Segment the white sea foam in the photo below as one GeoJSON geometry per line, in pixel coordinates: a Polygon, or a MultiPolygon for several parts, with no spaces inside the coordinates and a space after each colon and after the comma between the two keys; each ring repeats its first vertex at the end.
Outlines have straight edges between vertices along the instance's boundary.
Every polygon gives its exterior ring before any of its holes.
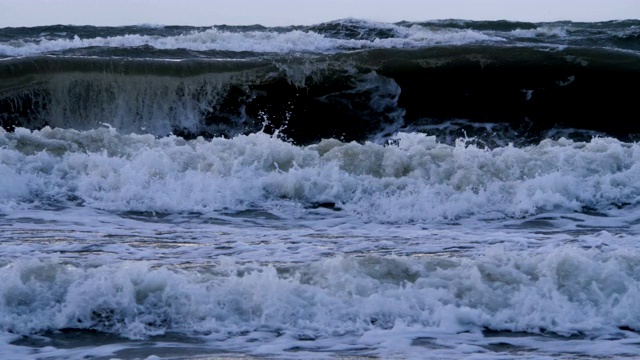
{"type": "Polygon", "coordinates": [[[615,210],[614,206],[635,206],[640,198],[640,187],[636,180],[640,175],[640,146],[608,138],[596,138],[586,143],[567,140],[545,140],[538,145],[521,148],[509,146],[486,150],[459,140],[454,146],[438,143],[435,137],[419,134],[398,133],[396,145],[385,146],[373,143],[343,143],[337,140],[325,140],[315,145],[300,147],[262,133],[226,139],[186,141],[179,137],[156,138],[150,135],[123,135],[112,129],[81,131],[45,128],[39,131],[18,130],[14,133],[1,133],[0,167],[3,171],[2,205],[35,201],[63,201],[69,197],[82,199],[85,206],[116,211],[210,212],[226,209],[268,208],[285,203],[296,205],[333,202],[348,212],[376,222],[403,223],[446,220],[474,217],[503,218],[527,216],[556,209],[578,211],[586,207],[605,212],[615,210]]]}
{"type": "MultiPolygon", "coordinates": [[[[310,351],[334,350],[367,347],[375,349],[374,354],[406,353],[414,339],[437,336],[440,349],[455,348],[461,332],[468,332],[475,340],[474,352],[485,352],[481,346],[492,342],[479,334],[485,328],[531,333],[552,332],[560,335],[585,334],[590,337],[609,336],[620,339],[634,336],[617,327],[640,328],[640,313],[636,305],[640,290],[640,279],[635,269],[640,263],[640,257],[636,252],[587,250],[567,246],[545,250],[539,254],[506,252],[502,247],[493,247],[477,258],[414,258],[392,257],[334,258],[303,265],[279,266],[241,265],[224,261],[214,268],[200,271],[171,270],[165,267],[155,268],[141,262],[112,264],[93,268],[81,268],[55,261],[16,261],[2,267],[0,287],[3,302],[0,311],[2,330],[23,334],[66,328],[92,328],[136,339],[161,334],[168,331],[204,335],[209,339],[247,353],[270,355],[295,347],[310,351]],[[383,341],[390,337],[405,345],[383,341]]],[[[528,351],[550,351],[533,339],[523,342],[537,347],[528,351]]],[[[609,355],[630,351],[628,345],[618,349],[608,349],[609,355]]]]}

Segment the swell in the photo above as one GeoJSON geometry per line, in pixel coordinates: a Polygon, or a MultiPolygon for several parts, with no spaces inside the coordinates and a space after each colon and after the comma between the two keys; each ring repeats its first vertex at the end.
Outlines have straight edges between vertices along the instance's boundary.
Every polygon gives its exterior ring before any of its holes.
{"type": "Polygon", "coordinates": [[[324,138],[359,141],[384,139],[401,129],[419,130],[461,119],[473,124],[500,123],[507,125],[507,132],[526,142],[537,141],[551,130],[561,128],[592,130],[625,140],[635,140],[640,127],[634,120],[636,93],[632,90],[640,81],[640,57],[634,52],[606,49],[578,48],[554,49],[544,48],[464,45],[409,49],[378,49],[332,54],[298,55],[215,52],[204,58],[188,57],[169,52],[168,59],[137,58],[128,53],[126,57],[44,56],[6,59],[0,62],[0,124],[9,131],[17,127],[35,129],[48,126],[83,130],[97,128],[106,122],[124,132],[149,133],[162,137],[171,133],[188,137],[228,137],[260,131],[277,132],[300,144],[314,143],[324,138]]]}

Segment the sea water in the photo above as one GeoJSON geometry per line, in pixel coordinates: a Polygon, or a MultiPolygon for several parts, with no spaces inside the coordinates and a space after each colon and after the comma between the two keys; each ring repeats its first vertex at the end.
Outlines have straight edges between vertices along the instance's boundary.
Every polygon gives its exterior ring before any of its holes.
{"type": "Polygon", "coordinates": [[[635,141],[640,130],[633,117],[637,93],[630,86],[640,79],[640,24],[636,21],[596,23],[541,23],[445,21],[387,24],[348,19],[306,27],[192,27],[148,26],[105,28],[64,26],[0,29],[0,358],[21,359],[293,358],[632,358],[640,354],[640,211],[640,146],[635,141]]]}

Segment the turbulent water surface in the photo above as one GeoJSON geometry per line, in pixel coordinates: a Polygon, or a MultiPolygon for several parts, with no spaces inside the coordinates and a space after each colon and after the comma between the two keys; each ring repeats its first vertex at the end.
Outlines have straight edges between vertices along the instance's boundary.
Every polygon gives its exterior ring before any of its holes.
{"type": "Polygon", "coordinates": [[[69,26],[0,28],[0,357],[10,359],[198,358],[205,356],[276,358],[587,358],[634,357],[640,353],[640,152],[637,102],[640,79],[640,20],[594,23],[471,22],[458,20],[388,24],[348,19],[305,27],[219,26],[210,27],[142,26],[108,28],[69,26]]]}

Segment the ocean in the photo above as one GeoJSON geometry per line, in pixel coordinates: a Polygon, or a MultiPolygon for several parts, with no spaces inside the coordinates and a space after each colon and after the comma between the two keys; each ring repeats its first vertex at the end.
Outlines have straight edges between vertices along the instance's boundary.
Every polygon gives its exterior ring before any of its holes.
{"type": "Polygon", "coordinates": [[[640,122],[638,107],[640,76],[640,20],[587,23],[565,22],[540,23],[449,20],[395,24],[346,19],[309,26],[131,26],[123,27],[57,26],[0,29],[0,359],[523,359],[634,358],[640,355],[640,122]]]}

